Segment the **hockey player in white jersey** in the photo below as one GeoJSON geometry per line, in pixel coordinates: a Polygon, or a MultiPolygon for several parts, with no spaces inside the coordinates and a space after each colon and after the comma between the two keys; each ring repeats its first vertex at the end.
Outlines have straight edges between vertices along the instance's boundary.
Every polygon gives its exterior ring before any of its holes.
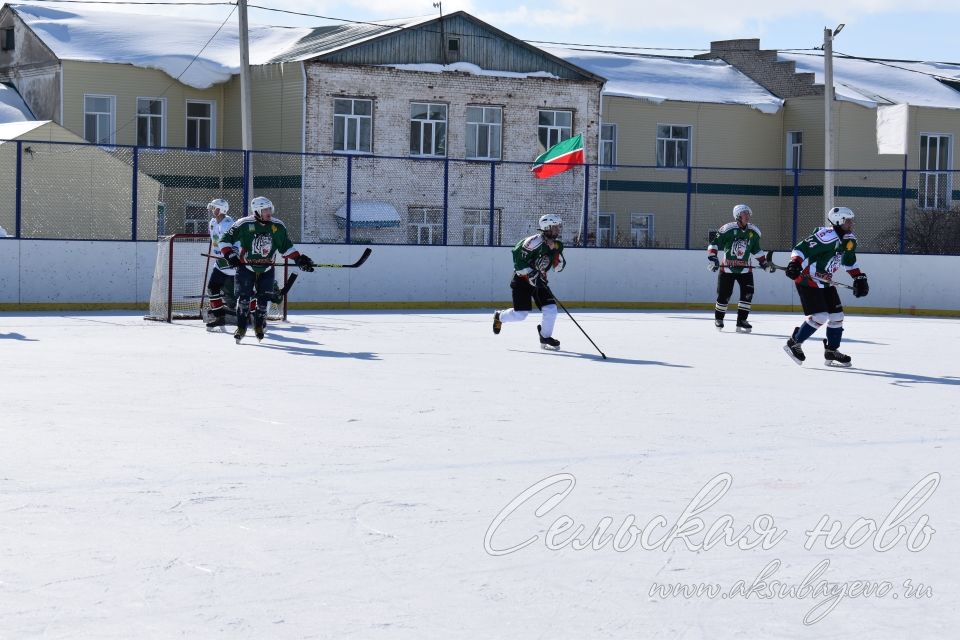
{"type": "Polygon", "coordinates": [[[236,271],[221,255],[221,250],[219,246],[221,238],[230,228],[234,224],[234,220],[227,214],[229,207],[228,201],[219,198],[213,200],[206,206],[211,215],[208,226],[209,233],[212,244],[212,254],[218,257],[208,280],[207,286],[210,297],[210,313],[206,326],[209,331],[226,325],[225,317],[227,309],[224,302],[223,290],[225,285],[234,278],[236,271]]]}

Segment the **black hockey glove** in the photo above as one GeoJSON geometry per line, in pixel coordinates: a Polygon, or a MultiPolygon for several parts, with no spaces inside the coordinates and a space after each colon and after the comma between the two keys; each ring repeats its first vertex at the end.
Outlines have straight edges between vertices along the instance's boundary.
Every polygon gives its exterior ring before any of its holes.
{"type": "Polygon", "coordinates": [[[295,260],[296,264],[301,270],[306,272],[310,272],[314,271],[315,263],[307,256],[301,253],[295,260]]]}
{"type": "Polygon", "coordinates": [[[801,264],[799,260],[791,260],[785,268],[785,272],[786,276],[792,280],[795,280],[801,276],[802,272],[802,268],[801,264]]]}
{"type": "Polygon", "coordinates": [[[241,267],[241,261],[239,255],[235,251],[231,251],[225,258],[228,263],[230,267],[237,268],[241,267]]]}
{"type": "Polygon", "coordinates": [[[713,272],[719,271],[720,266],[718,258],[715,254],[710,254],[707,258],[709,262],[708,268],[713,272]]]}
{"type": "Polygon", "coordinates": [[[763,270],[771,273],[775,272],[776,268],[772,262],[765,259],[761,259],[757,262],[759,262],[759,268],[763,270]]]}
{"type": "Polygon", "coordinates": [[[856,298],[868,296],[869,289],[867,277],[865,273],[861,273],[853,279],[853,293],[856,298]]]}

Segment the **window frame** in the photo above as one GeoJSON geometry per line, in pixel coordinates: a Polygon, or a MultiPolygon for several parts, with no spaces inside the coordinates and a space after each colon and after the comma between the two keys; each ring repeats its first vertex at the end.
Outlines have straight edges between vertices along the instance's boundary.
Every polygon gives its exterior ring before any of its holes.
{"type": "Polygon", "coordinates": [[[371,155],[374,151],[374,124],[375,102],[373,98],[342,96],[333,96],[333,140],[332,147],[334,153],[356,155],[371,155]],[[347,141],[350,121],[356,122],[357,149],[347,149],[347,141]],[[369,124],[369,150],[360,149],[361,143],[362,123],[365,119],[369,124]],[[339,114],[336,109],[338,101],[351,101],[351,114],[339,114]],[[337,139],[338,119],[343,119],[343,139],[345,148],[337,149],[337,139]],[[356,105],[359,101],[369,103],[370,107],[370,115],[356,114],[356,105]]]}
{"type": "MultiPolygon", "coordinates": [[[[676,170],[685,170],[692,165],[692,148],[693,126],[687,124],[659,123],[656,124],[656,136],[655,161],[657,169],[676,170]],[[661,163],[661,141],[664,141],[664,151],[663,156],[666,161],[666,147],[668,142],[686,142],[686,163],[682,165],[661,163]],[[679,128],[686,129],[687,138],[673,138],[674,128],[679,128]],[[660,132],[661,127],[670,127],[670,137],[661,137],[660,132]]],[[[674,156],[677,155],[675,151],[674,156]]]]}
{"type": "Polygon", "coordinates": [[[411,205],[407,207],[407,219],[406,223],[408,245],[435,246],[443,246],[443,207],[428,206],[422,205],[411,205]],[[439,214],[439,222],[431,222],[429,218],[429,214],[439,214]],[[423,217],[422,221],[415,221],[412,219],[415,213],[422,213],[423,217]],[[425,230],[428,234],[430,242],[421,242],[422,234],[425,230]],[[416,242],[412,241],[410,235],[413,228],[416,228],[416,242]]]}
{"type": "Polygon", "coordinates": [[[606,171],[616,170],[617,158],[617,145],[618,127],[616,123],[601,123],[600,128],[600,141],[598,158],[600,169],[606,171]],[[613,134],[611,139],[604,139],[604,127],[612,128],[613,134]],[[608,147],[610,148],[610,163],[604,161],[604,156],[608,147]]]}
{"type": "Polygon", "coordinates": [[[649,248],[653,246],[654,240],[654,231],[655,215],[652,213],[630,213],[630,222],[631,246],[635,248],[649,248]],[[641,217],[646,219],[647,222],[646,227],[639,227],[635,226],[635,221],[641,217]],[[638,232],[644,232],[647,237],[646,242],[641,244],[638,238],[638,232]]]}
{"type": "Polygon", "coordinates": [[[476,160],[499,161],[503,159],[503,105],[489,105],[467,104],[465,114],[465,124],[466,128],[464,152],[465,159],[476,160]],[[470,141],[472,140],[475,146],[475,151],[479,151],[481,131],[483,127],[487,128],[486,144],[488,152],[486,156],[476,154],[470,156],[470,141]],[[481,122],[470,121],[470,109],[481,109],[481,122]],[[488,110],[497,112],[499,116],[499,122],[486,122],[486,114],[488,110]],[[490,155],[491,141],[495,131],[497,143],[497,156],[490,155]]]}
{"type": "Polygon", "coordinates": [[[616,214],[613,212],[598,212],[597,217],[596,247],[614,247],[616,238],[616,214]],[[601,227],[601,221],[604,217],[609,220],[609,227],[601,227]],[[607,231],[607,243],[603,244],[603,231],[607,231]]]}
{"type": "Polygon", "coordinates": [[[411,157],[432,158],[442,158],[447,156],[448,142],[449,105],[447,103],[410,101],[411,112],[410,119],[411,126],[410,153],[411,157]],[[416,104],[426,106],[427,119],[415,118],[412,112],[416,104]],[[443,153],[436,153],[437,132],[438,125],[442,125],[443,153]],[[434,153],[423,153],[425,140],[424,132],[429,129],[432,133],[429,141],[434,153]],[[419,123],[419,153],[413,150],[414,127],[415,123],[419,123]],[[433,107],[442,107],[444,116],[442,120],[435,120],[430,117],[433,107]]]}
{"type": "MultiPolygon", "coordinates": [[[[489,207],[464,207],[463,212],[461,236],[462,243],[461,246],[490,246],[489,231],[490,233],[490,214],[491,212],[489,207]],[[472,229],[472,235],[474,240],[476,240],[476,233],[479,229],[482,238],[482,242],[466,242],[465,236],[468,229],[472,229]],[[467,218],[469,214],[478,214],[481,222],[468,222],[467,218]]],[[[502,216],[502,208],[496,206],[494,210],[495,219],[500,219],[502,216]]]]}
{"type": "Polygon", "coordinates": [[[206,204],[194,201],[184,201],[184,226],[184,233],[193,234],[207,234],[209,230],[208,226],[210,217],[206,208],[206,204]],[[192,228],[195,223],[197,228],[192,228]],[[191,214],[200,214],[196,215],[191,216],[191,214]]]}
{"type": "Polygon", "coordinates": [[[202,153],[212,153],[216,147],[216,101],[210,100],[186,99],[185,102],[184,120],[185,128],[184,132],[185,148],[190,151],[202,153]],[[210,129],[209,134],[208,148],[194,147],[190,146],[189,132],[191,119],[200,121],[205,120],[209,120],[209,125],[210,129]],[[191,104],[205,104],[210,106],[210,113],[209,118],[198,118],[189,114],[189,108],[191,104]]]}
{"type": "Polygon", "coordinates": [[[786,132],[785,167],[787,173],[792,175],[795,171],[802,171],[803,161],[803,130],[792,130],[786,132]],[[800,136],[799,142],[794,141],[793,137],[795,134],[800,136]]]}
{"type": "Polygon", "coordinates": [[[136,99],[136,114],[137,122],[135,146],[143,150],[160,151],[160,148],[166,146],[167,127],[167,99],[163,97],[138,96],[136,99]],[[159,135],[160,141],[158,146],[148,146],[139,145],[141,118],[143,117],[150,121],[158,117],[151,114],[144,115],[140,113],[139,107],[141,101],[146,101],[159,102],[161,107],[161,112],[159,116],[160,133],[159,135]]]}
{"type": "MultiPolygon", "coordinates": [[[[84,118],[83,137],[86,142],[104,147],[112,147],[116,145],[116,105],[117,101],[115,95],[101,94],[84,94],[83,104],[84,112],[84,118]],[[98,135],[96,140],[89,140],[88,135],[87,116],[94,113],[96,116],[107,115],[109,120],[109,140],[106,142],[100,142],[98,135]],[[87,106],[87,98],[105,98],[109,100],[110,108],[109,112],[88,111],[87,106]]],[[[99,117],[97,120],[97,130],[99,133],[99,117]]]]}
{"type": "Polygon", "coordinates": [[[537,108],[537,142],[541,153],[545,152],[560,142],[571,138],[575,120],[575,111],[571,109],[549,108],[537,108]],[[561,114],[570,114],[570,126],[556,125],[556,115],[561,114]],[[541,124],[543,114],[553,114],[553,124],[541,124]],[[541,137],[541,132],[546,132],[546,143],[541,137]],[[552,143],[553,133],[557,133],[557,140],[552,143]],[[567,136],[563,135],[566,129],[567,136]]]}
{"type": "MultiPolygon", "coordinates": [[[[920,132],[918,138],[918,167],[917,190],[917,205],[919,209],[926,210],[950,209],[952,207],[953,149],[954,136],[950,133],[936,132],[920,132]],[[929,138],[938,140],[938,150],[944,146],[942,141],[946,140],[946,167],[931,168],[927,166],[929,158],[929,138]],[[933,205],[929,204],[930,200],[929,178],[934,178],[933,197],[933,205]],[[940,184],[943,180],[943,190],[944,202],[940,203],[940,184]],[[923,153],[925,137],[927,141],[927,153],[923,153]]],[[[940,165],[940,154],[937,153],[937,164],[940,165]]]]}
{"type": "Polygon", "coordinates": [[[2,33],[0,33],[0,50],[5,51],[14,51],[16,43],[15,28],[11,26],[1,28],[2,33]]]}

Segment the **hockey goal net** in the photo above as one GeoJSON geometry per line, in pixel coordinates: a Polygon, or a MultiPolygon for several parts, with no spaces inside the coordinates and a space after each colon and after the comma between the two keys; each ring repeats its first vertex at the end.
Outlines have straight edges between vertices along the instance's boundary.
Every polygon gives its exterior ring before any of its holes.
{"type": "MultiPolygon", "coordinates": [[[[177,234],[158,237],[157,253],[149,305],[149,313],[145,319],[169,322],[176,320],[203,319],[209,306],[209,295],[206,287],[209,276],[215,265],[215,260],[203,255],[213,253],[209,236],[201,234],[177,234]]],[[[286,319],[287,303],[285,299],[281,305],[270,304],[267,317],[273,321],[286,319]]],[[[275,279],[278,287],[282,287],[287,277],[288,266],[275,267],[275,279]]],[[[225,299],[231,299],[231,295],[225,295],[225,299]]]]}

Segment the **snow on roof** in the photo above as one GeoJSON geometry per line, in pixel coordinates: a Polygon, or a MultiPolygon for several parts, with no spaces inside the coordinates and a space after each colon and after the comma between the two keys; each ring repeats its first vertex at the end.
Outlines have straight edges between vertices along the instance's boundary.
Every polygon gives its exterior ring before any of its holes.
{"type": "Polygon", "coordinates": [[[13,88],[6,84],[0,83],[0,124],[7,123],[29,121],[34,120],[34,117],[18,92],[13,88]]]}
{"type": "MultiPolygon", "coordinates": [[[[370,226],[397,226],[400,222],[400,216],[395,207],[389,203],[381,202],[352,202],[350,210],[351,226],[357,227],[370,226]]],[[[338,222],[344,225],[347,214],[346,203],[335,212],[336,218],[344,219],[338,222]]]]}
{"type": "MultiPolygon", "coordinates": [[[[230,21],[218,32],[221,22],[189,19],[172,15],[136,15],[86,6],[37,3],[10,5],[59,59],[129,64],[139,67],[159,70],[189,86],[204,89],[226,81],[240,70],[239,32],[235,22],[230,21]]],[[[271,61],[313,31],[309,28],[249,26],[250,64],[261,64],[271,61]]]]}
{"type": "Polygon", "coordinates": [[[764,113],[777,113],[784,101],[769,92],[732,66],[722,61],[640,55],[627,55],[603,52],[554,48],[543,48],[549,53],[607,79],[603,95],[631,97],[659,103],[665,100],[747,105],[764,113]]]}
{"type": "MultiPolygon", "coordinates": [[[[918,106],[960,109],[960,93],[939,81],[933,75],[960,82],[960,64],[925,62],[865,60],[834,55],[833,63],[835,91],[838,99],[853,102],[869,108],[876,108],[878,104],[907,104],[918,106]]],[[[817,83],[824,83],[824,60],[822,55],[779,52],[778,60],[795,62],[797,72],[815,73],[817,83]]]]}
{"type": "Polygon", "coordinates": [[[449,72],[461,72],[473,75],[479,75],[518,78],[543,78],[558,79],[558,76],[546,71],[526,72],[515,72],[483,69],[474,64],[466,62],[459,62],[445,65],[429,63],[378,65],[386,67],[409,71],[417,71],[434,73],[449,72]]]}
{"type": "Polygon", "coordinates": [[[7,141],[15,140],[19,137],[51,121],[39,121],[31,120],[29,121],[20,121],[0,123],[0,145],[7,141]]]}

